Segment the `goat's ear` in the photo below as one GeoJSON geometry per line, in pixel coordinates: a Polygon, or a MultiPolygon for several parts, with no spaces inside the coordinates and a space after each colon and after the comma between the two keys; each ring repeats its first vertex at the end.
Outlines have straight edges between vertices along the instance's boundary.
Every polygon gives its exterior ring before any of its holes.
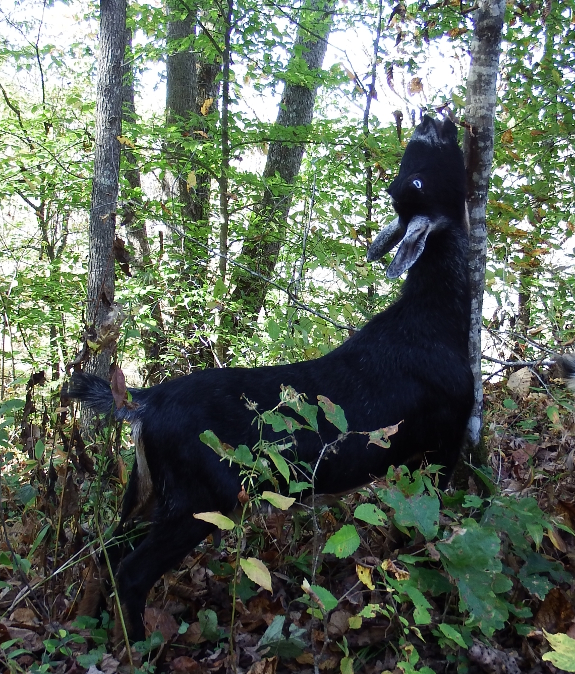
{"type": "Polygon", "coordinates": [[[457,143],[457,135],[458,133],[456,124],[449,118],[446,118],[443,123],[442,130],[442,138],[446,141],[452,141],[457,143]]]}
{"type": "Polygon", "coordinates": [[[427,237],[430,232],[433,228],[434,222],[429,218],[425,216],[414,216],[408,224],[406,234],[402,239],[398,250],[394,258],[387,271],[387,276],[392,279],[397,278],[406,271],[417,261],[424,249],[427,237]]]}
{"type": "Polygon", "coordinates": [[[372,262],[378,260],[402,240],[405,230],[399,223],[399,218],[395,218],[392,222],[385,227],[376,237],[369,248],[367,254],[367,259],[372,262]]]}

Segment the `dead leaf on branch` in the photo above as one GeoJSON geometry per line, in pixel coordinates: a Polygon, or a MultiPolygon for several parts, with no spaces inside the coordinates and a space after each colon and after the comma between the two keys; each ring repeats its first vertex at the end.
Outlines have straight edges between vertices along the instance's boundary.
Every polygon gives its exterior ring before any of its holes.
{"type": "Polygon", "coordinates": [[[423,86],[422,79],[418,77],[413,77],[410,81],[407,86],[407,91],[410,96],[412,96],[423,91],[423,86]]]}
{"type": "Polygon", "coordinates": [[[526,397],[529,393],[530,386],[532,377],[532,373],[528,367],[524,367],[512,373],[508,378],[507,387],[514,393],[522,398],[526,397]]]}

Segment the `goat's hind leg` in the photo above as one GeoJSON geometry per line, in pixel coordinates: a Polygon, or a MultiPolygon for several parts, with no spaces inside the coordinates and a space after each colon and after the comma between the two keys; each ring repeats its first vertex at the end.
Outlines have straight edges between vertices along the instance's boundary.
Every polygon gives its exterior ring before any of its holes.
{"type": "MultiPolygon", "coordinates": [[[[130,640],[139,642],[145,638],[145,633],[143,619],[147,595],[154,584],[164,573],[179,564],[185,556],[215,529],[213,525],[192,518],[192,513],[183,516],[160,520],[153,524],[147,536],[137,548],[121,561],[116,579],[122,613],[130,640]]],[[[116,622],[116,635],[121,636],[118,616],[116,622]]]]}
{"type": "Polygon", "coordinates": [[[106,601],[110,594],[111,589],[110,574],[110,568],[114,576],[123,557],[127,556],[132,548],[140,543],[147,530],[139,531],[120,523],[115,530],[111,540],[106,543],[106,550],[99,553],[96,558],[92,558],[88,568],[83,596],[78,608],[77,614],[96,618],[106,606],[106,601]]]}

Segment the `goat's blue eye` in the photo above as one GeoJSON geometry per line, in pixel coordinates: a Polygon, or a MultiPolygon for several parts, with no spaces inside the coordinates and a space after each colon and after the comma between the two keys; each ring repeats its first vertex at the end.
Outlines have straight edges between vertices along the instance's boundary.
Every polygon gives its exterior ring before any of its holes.
{"type": "Polygon", "coordinates": [[[421,180],[417,179],[416,179],[412,181],[412,183],[417,189],[421,189],[423,185],[422,184],[421,180]]]}

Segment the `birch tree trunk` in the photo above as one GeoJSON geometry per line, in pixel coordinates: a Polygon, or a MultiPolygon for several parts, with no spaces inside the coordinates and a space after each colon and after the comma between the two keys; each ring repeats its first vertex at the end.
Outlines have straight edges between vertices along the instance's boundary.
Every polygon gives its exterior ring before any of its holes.
{"type": "MultiPolygon", "coordinates": [[[[242,249],[243,262],[260,275],[269,278],[275,267],[286,230],[286,223],[293,195],[293,184],[300,170],[304,149],[305,137],[297,138],[297,127],[307,127],[311,124],[318,85],[314,84],[309,86],[291,83],[289,77],[290,68],[296,69],[303,58],[309,73],[321,68],[327,47],[327,41],[333,22],[334,0],[311,0],[302,9],[298,33],[293,50],[275,127],[282,132],[279,139],[270,144],[263,176],[264,183],[278,174],[281,179],[283,186],[274,185],[274,189],[267,188],[250,224],[242,249]]],[[[267,284],[264,279],[235,268],[231,283],[236,285],[232,298],[236,301],[241,301],[247,312],[257,314],[263,305],[267,291],[267,284]]]]}
{"type": "Polygon", "coordinates": [[[474,31],[471,47],[471,63],[467,86],[464,151],[467,174],[468,205],[470,224],[470,270],[472,301],[472,310],[469,346],[471,363],[475,382],[475,401],[468,427],[468,436],[463,456],[475,465],[486,463],[486,458],[481,436],[483,403],[483,395],[481,365],[481,339],[483,298],[486,262],[486,208],[494,145],[494,121],[497,98],[496,89],[506,0],[479,0],[477,10],[473,13],[474,31]]]}
{"type": "MultiPolygon", "coordinates": [[[[100,0],[100,52],[97,79],[97,91],[94,168],[89,227],[89,250],[87,304],[87,323],[97,332],[110,312],[114,297],[114,246],[117,202],[119,185],[120,144],[117,137],[121,135],[122,105],[122,65],[124,57],[126,20],[126,0],[100,0]]],[[[108,346],[89,359],[86,369],[105,378],[108,378],[113,346],[108,346]]]]}

